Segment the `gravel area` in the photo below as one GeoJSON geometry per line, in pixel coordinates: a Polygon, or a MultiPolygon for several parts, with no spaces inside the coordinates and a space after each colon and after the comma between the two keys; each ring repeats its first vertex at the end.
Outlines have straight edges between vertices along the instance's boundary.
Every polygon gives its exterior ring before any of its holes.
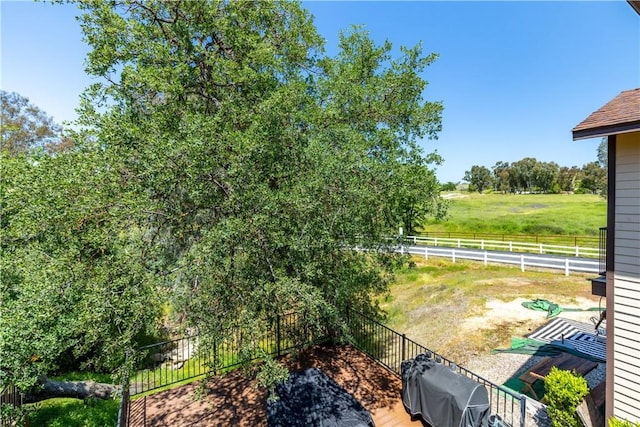
{"type": "MultiPolygon", "coordinates": [[[[542,359],[544,357],[521,354],[503,353],[497,353],[480,357],[470,361],[465,367],[471,371],[497,384],[503,384],[510,378],[523,372],[542,359]]],[[[590,388],[593,388],[606,378],[606,363],[599,363],[596,369],[587,374],[585,377],[590,388]]]]}

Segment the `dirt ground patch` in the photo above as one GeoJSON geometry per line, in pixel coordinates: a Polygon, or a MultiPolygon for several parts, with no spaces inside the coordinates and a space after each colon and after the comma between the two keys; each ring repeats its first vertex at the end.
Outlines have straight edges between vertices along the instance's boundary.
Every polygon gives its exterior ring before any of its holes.
{"type": "MultiPolygon", "coordinates": [[[[466,319],[462,322],[462,327],[471,330],[483,329],[507,322],[512,323],[525,322],[534,325],[533,330],[545,323],[548,319],[545,312],[528,309],[521,304],[530,301],[530,299],[519,297],[509,301],[503,301],[496,299],[492,299],[486,302],[485,306],[486,310],[484,314],[480,316],[473,316],[466,319]]],[[[563,317],[587,322],[594,314],[594,312],[586,310],[598,306],[593,300],[584,298],[577,298],[578,304],[570,304],[565,307],[585,310],[586,311],[567,311],[563,312],[563,317]]]]}
{"type": "MultiPolygon", "coordinates": [[[[512,300],[506,301],[495,299],[489,299],[485,304],[485,311],[480,315],[476,315],[465,318],[458,323],[458,330],[456,334],[446,345],[448,352],[463,363],[473,358],[487,354],[493,349],[508,347],[512,337],[526,337],[550,320],[546,312],[529,309],[521,304],[531,300],[527,298],[519,297],[512,300]]],[[[579,298],[570,304],[564,304],[556,299],[555,303],[559,303],[561,307],[585,311],[563,311],[560,316],[590,324],[593,316],[598,316],[597,312],[587,310],[597,306],[592,299],[579,298]]]]}
{"type": "MultiPolygon", "coordinates": [[[[385,322],[393,329],[406,333],[408,337],[453,360],[464,363],[474,358],[490,354],[492,349],[508,347],[513,336],[524,337],[548,321],[546,312],[531,310],[522,306],[523,302],[538,299],[545,299],[566,308],[583,309],[604,306],[604,302],[592,296],[588,274],[576,274],[569,276],[550,271],[530,271],[522,272],[511,266],[485,266],[481,263],[440,260],[427,260],[414,258],[416,267],[400,272],[387,298],[381,301],[381,306],[388,314],[385,322]]],[[[590,322],[590,318],[598,314],[593,311],[564,311],[561,316],[584,322],[590,322]]]]}
{"type": "MultiPolygon", "coordinates": [[[[519,297],[509,301],[494,299],[486,301],[485,311],[482,315],[468,317],[460,323],[460,331],[457,338],[449,342],[449,349],[463,362],[467,362],[474,358],[487,354],[493,349],[508,347],[511,337],[525,337],[532,333],[550,320],[546,312],[529,309],[521,304],[531,300],[519,297]]],[[[594,307],[594,302],[590,299],[580,298],[572,304],[568,305],[559,304],[563,307],[574,309],[580,309],[585,311],[561,311],[561,317],[575,320],[586,323],[591,323],[594,316],[598,317],[599,313],[587,310],[594,307]]]]}

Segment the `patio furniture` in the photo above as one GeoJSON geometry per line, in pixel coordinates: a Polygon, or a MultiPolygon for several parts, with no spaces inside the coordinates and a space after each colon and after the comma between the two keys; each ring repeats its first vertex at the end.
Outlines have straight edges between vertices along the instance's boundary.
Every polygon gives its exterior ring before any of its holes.
{"type": "Polygon", "coordinates": [[[580,375],[585,375],[597,367],[597,363],[576,356],[569,353],[565,353],[554,357],[546,357],[527,370],[526,372],[519,376],[519,380],[524,383],[524,390],[528,390],[535,398],[540,400],[532,385],[539,380],[544,380],[554,366],[562,370],[568,370],[580,375]]]}

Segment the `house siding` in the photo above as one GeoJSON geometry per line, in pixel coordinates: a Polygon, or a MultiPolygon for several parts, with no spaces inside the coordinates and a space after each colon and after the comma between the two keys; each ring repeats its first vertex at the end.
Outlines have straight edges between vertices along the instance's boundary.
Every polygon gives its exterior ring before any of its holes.
{"type": "Polygon", "coordinates": [[[615,222],[614,279],[613,305],[614,317],[612,336],[614,349],[612,372],[614,388],[612,410],[614,416],[636,422],[640,421],[640,265],[640,185],[640,133],[635,133],[617,135],[616,143],[615,186],[615,222]]]}

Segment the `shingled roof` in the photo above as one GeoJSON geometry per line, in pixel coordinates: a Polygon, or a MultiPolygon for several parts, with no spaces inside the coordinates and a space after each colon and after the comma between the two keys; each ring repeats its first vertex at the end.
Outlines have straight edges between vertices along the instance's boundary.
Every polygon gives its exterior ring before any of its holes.
{"type": "Polygon", "coordinates": [[[581,139],[598,137],[616,134],[636,131],[640,131],[640,88],[624,91],[599,109],[591,114],[583,121],[572,129],[574,140],[581,139]]]}

